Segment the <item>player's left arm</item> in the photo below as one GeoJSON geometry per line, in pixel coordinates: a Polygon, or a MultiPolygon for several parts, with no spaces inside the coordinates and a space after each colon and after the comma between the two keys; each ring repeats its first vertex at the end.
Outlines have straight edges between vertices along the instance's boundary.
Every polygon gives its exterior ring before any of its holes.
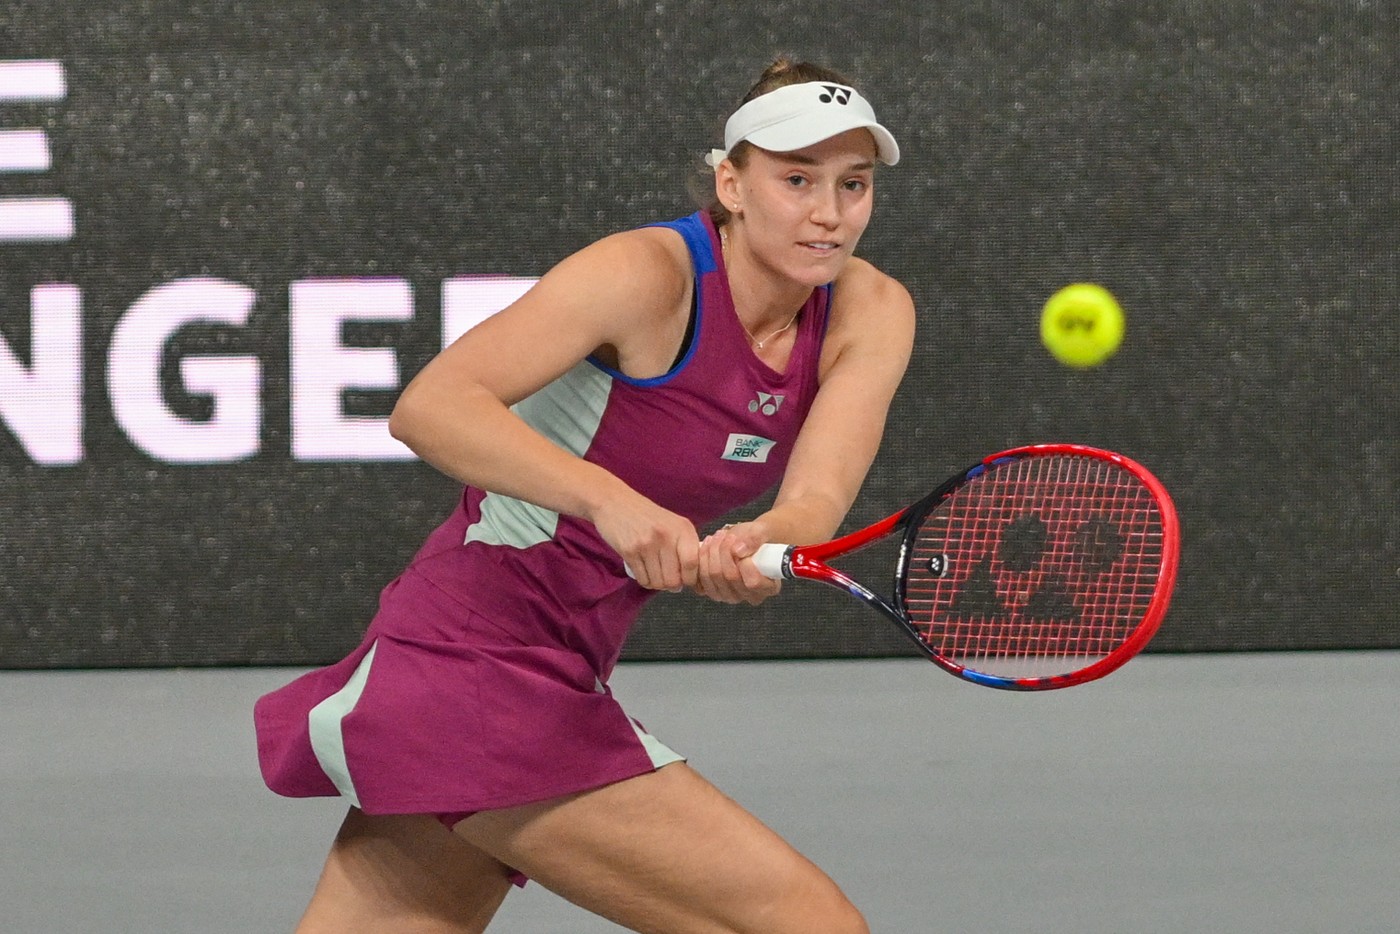
{"type": "Polygon", "coordinates": [[[854,501],[879,448],[890,404],[905,372],[913,346],[915,312],[912,298],[902,285],[861,260],[852,260],[833,290],[833,305],[822,357],[821,385],[797,440],[772,508],[753,519],[713,534],[702,547],[702,575],[712,582],[702,593],[725,601],[754,603],[776,592],[775,584],[762,576],[746,558],[765,541],[799,545],[833,538],[854,501]]]}
{"type": "Polygon", "coordinates": [[[891,402],[905,372],[913,347],[915,313],[912,298],[901,284],[862,261],[852,260],[852,269],[836,284],[819,390],[799,435],[772,510],[756,518],[768,541],[802,544],[830,539],[844,520],[877,454],[891,402]]]}

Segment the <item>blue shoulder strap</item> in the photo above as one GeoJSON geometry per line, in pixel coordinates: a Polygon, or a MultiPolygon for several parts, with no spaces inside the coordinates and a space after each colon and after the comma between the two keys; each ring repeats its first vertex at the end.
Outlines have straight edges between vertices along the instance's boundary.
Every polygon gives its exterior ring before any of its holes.
{"type": "Polygon", "coordinates": [[[664,227],[675,230],[681,234],[686,243],[698,276],[714,271],[717,267],[708,230],[702,218],[702,213],[698,211],[691,215],[671,221],[658,222],[647,226],[664,227]]]}

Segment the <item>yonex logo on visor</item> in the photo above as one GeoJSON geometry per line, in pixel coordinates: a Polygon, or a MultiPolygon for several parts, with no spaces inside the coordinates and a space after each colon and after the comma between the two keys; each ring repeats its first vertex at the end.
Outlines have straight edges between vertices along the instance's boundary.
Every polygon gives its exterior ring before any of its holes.
{"type": "Polygon", "coordinates": [[[893,166],[900,158],[899,148],[891,133],[879,123],[869,102],[853,88],[833,84],[814,82],[789,85],[760,96],[741,106],[727,121],[725,131],[725,149],[712,150],[706,161],[716,166],[741,142],[746,141],[757,147],[774,152],[789,152],[805,148],[853,129],[867,129],[875,140],[880,161],[893,166]]]}

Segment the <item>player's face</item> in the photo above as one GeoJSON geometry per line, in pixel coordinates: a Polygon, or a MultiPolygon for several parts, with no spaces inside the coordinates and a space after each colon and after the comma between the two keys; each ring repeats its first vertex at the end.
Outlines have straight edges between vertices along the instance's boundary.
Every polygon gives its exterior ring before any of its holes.
{"type": "Polygon", "coordinates": [[[810,288],[833,282],[854,250],[871,217],[876,146],[870,132],[858,128],[795,152],[777,153],[755,148],[745,168],[735,179],[746,244],[774,272],[810,288]]]}

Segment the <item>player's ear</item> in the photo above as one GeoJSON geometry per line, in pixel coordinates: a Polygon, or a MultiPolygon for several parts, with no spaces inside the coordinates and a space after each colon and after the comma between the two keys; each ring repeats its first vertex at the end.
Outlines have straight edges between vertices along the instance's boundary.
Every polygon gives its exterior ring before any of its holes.
{"type": "Polygon", "coordinates": [[[741,202],[741,185],[738,170],[727,157],[715,167],[715,196],[721,205],[731,213],[736,213],[740,210],[741,202]]]}

